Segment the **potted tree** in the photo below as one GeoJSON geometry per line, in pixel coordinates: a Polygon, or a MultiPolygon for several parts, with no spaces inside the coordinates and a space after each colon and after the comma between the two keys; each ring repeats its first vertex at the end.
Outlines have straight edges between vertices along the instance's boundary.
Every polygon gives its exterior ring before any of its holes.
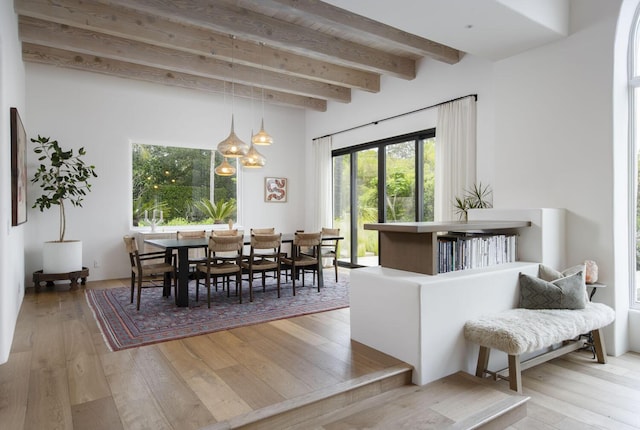
{"type": "Polygon", "coordinates": [[[38,135],[37,139],[30,139],[36,146],[33,151],[38,155],[39,166],[30,182],[38,185],[43,193],[36,200],[32,208],[39,208],[41,212],[54,206],[59,206],[59,231],[58,240],[45,242],[43,250],[43,273],[64,273],[82,270],[82,242],[78,240],[65,240],[66,224],[65,201],[77,207],[82,207],[83,198],[91,188],[90,179],[97,176],[94,170],[95,166],[85,164],[82,157],[87,153],[82,146],[75,155],[73,150],[65,150],[60,147],[58,141],[38,135]]]}

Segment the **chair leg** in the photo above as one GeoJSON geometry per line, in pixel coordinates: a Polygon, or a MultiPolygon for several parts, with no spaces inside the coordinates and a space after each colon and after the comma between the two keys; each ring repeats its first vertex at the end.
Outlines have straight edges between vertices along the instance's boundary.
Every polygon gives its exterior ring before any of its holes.
{"type": "MultiPolygon", "coordinates": [[[[206,286],[207,290],[207,304],[209,309],[210,309],[210,305],[211,287],[209,283],[208,282],[206,286]]],[[[217,276],[214,276],[214,284],[216,287],[216,292],[217,290],[217,276]]]]}
{"type": "Polygon", "coordinates": [[[137,309],[139,312],[140,306],[141,297],[142,285],[142,276],[138,276],[138,283],[137,302],[137,309]]]}
{"type": "Polygon", "coordinates": [[[280,298],[281,296],[281,281],[280,276],[281,278],[281,271],[279,267],[277,270],[277,297],[280,298]]]}
{"type": "Polygon", "coordinates": [[[318,282],[317,289],[319,293],[320,291],[320,290],[323,286],[324,279],[323,278],[323,272],[321,260],[319,260],[319,263],[317,268],[318,274],[318,282]]]}
{"type": "Polygon", "coordinates": [[[253,273],[250,269],[249,276],[249,286],[250,298],[250,302],[253,302],[253,273]]]}
{"type": "Polygon", "coordinates": [[[297,272],[294,264],[291,268],[291,272],[292,286],[293,296],[296,296],[296,284],[297,272]]]}
{"type": "Polygon", "coordinates": [[[241,271],[239,271],[236,276],[236,292],[239,297],[239,303],[242,304],[242,275],[241,271]]]}
{"type": "Polygon", "coordinates": [[[135,281],[135,277],[136,277],[134,272],[132,272],[131,275],[131,299],[130,303],[133,303],[134,297],[135,281]]]}
{"type": "Polygon", "coordinates": [[[334,265],[335,277],[335,281],[338,282],[338,269],[337,258],[334,258],[334,265]]]}

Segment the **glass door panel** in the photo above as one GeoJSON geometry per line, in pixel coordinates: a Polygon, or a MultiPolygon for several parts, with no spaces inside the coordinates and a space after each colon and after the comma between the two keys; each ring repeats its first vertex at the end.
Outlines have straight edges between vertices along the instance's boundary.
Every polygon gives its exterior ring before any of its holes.
{"type": "Polygon", "coordinates": [[[385,151],[386,155],[385,164],[386,168],[385,179],[385,222],[408,222],[415,221],[416,217],[415,207],[416,203],[415,188],[415,178],[416,174],[415,163],[415,141],[410,141],[386,146],[385,151]]]}
{"type": "Polygon", "coordinates": [[[355,153],[356,169],[355,197],[357,210],[356,234],[357,236],[356,251],[352,258],[355,257],[354,264],[365,266],[378,266],[378,232],[374,230],[364,230],[364,223],[378,223],[378,147],[364,150],[355,153]]]}
{"type": "Polygon", "coordinates": [[[435,138],[430,138],[424,139],[419,143],[423,145],[423,214],[422,221],[434,221],[434,201],[435,179],[435,165],[436,161],[435,152],[435,138]]]}
{"type": "Polygon", "coordinates": [[[333,157],[333,228],[339,228],[344,240],[340,241],[338,260],[348,263],[351,262],[351,186],[351,158],[350,154],[333,157]]]}

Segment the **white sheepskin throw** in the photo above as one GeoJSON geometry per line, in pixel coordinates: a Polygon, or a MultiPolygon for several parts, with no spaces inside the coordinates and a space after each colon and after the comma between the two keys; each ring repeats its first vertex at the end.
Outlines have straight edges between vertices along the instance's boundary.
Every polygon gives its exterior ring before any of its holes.
{"type": "Polygon", "coordinates": [[[573,310],[565,309],[526,309],[522,308],[507,310],[496,314],[483,316],[473,320],[467,321],[464,327],[464,335],[466,339],[483,346],[500,350],[512,355],[517,355],[527,352],[532,352],[566,340],[573,339],[580,335],[606,326],[615,320],[615,315],[613,309],[601,303],[587,303],[586,308],[573,310]]]}

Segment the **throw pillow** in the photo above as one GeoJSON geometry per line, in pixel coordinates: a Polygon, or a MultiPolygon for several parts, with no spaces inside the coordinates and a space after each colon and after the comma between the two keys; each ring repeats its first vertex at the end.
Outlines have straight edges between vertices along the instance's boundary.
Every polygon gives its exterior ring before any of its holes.
{"type": "MultiPolygon", "coordinates": [[[[570,267],[560,272],[550,267],[540,263],[538,276],[542,279],[551,282],[561,278],[573,275],[579,272],[583,272],[583,280],[586,285],[586,277],[587,269],[585,264],[581,264],[570,267]]],[[[585,303],[589,301],[588,293],[585,286],[584,290],[585,292],[585,303]]]]}
{"type": "Polygon", "coordinates": [[[583,264],[573,266],[562,271],[559,271],[552,268],[543,264],[539,264],[539,270],[538,277],[546,281],[551,282],[561,278],[573,275],[579,272],[586,273],[585,265],[583,264]]]}
{"type": "Polygon", "coordinates": [[[585,309],[587,300],[586,295],[586,286],[584,282],[584,277],[582,271],[572,275],[560,278],[551,282],[521,273],[519,274],[520,288],[520,307],[530,309],[585,309]]]}

